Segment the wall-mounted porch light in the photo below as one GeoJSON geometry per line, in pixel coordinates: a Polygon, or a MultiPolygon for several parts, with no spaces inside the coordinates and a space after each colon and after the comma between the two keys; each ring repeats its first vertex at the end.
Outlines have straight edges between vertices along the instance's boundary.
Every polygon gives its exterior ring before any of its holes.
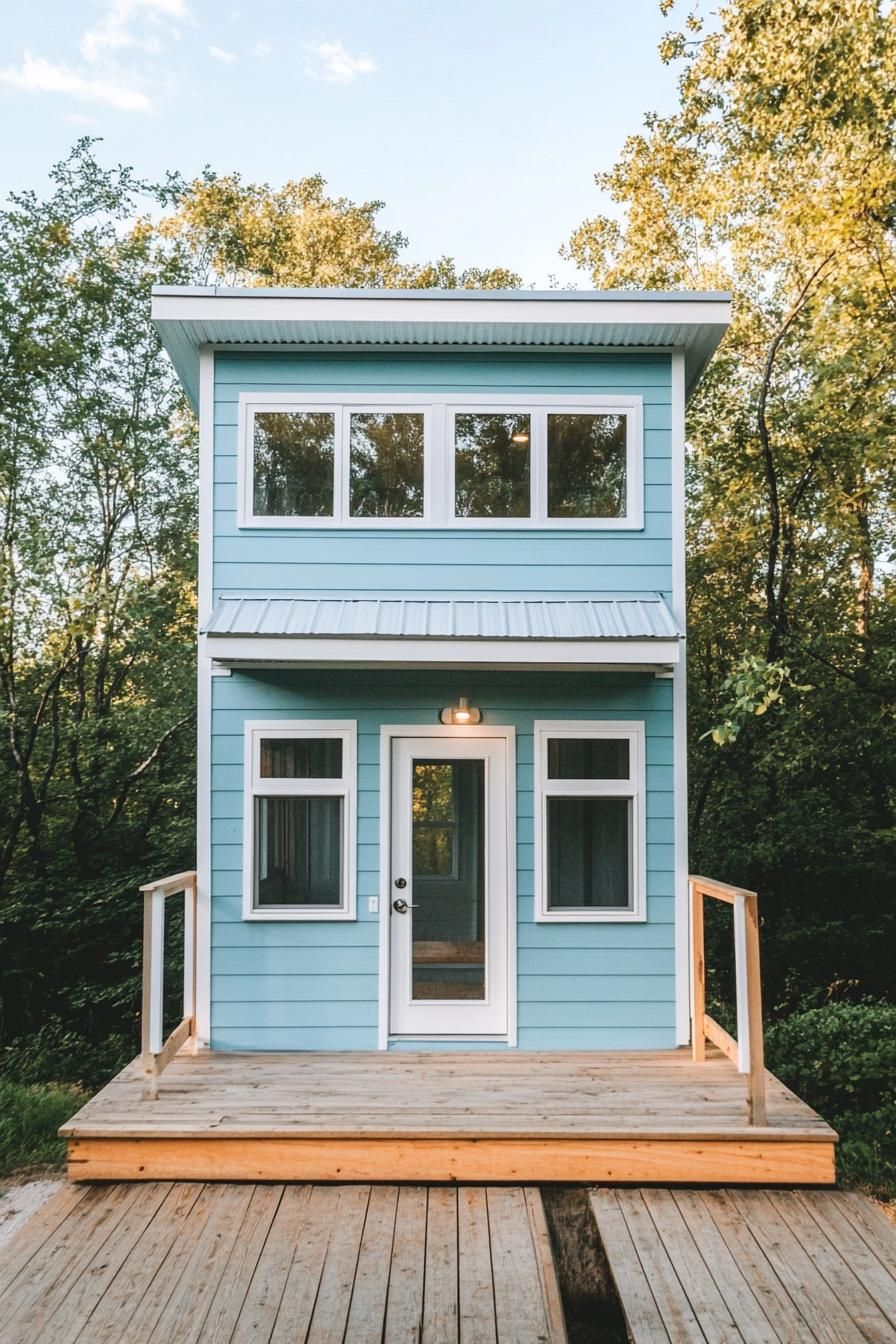
{"type": "Polygon", "coordinates": [[[478,724],[481,720],[481,711],[477,708],[470,706],[466,697],[461,696],[457,706],[447,706],[440,711],[440,721],[444,724],[462,726],[478,724]]]}

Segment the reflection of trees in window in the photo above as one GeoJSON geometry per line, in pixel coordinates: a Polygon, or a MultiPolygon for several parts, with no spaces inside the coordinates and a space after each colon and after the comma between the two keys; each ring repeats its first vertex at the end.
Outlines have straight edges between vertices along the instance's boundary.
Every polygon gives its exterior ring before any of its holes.
{"type": "Polygon", "coordinates": [[[254,419],[254,513],[259,516],[296,517],[332,516],[334,509],[335,418],[332,412],[279,412],[256,412],[254,419]]]}
{"type": "Polygon", "coordinates": [[[454,873],[456,858],[456,832],[457,822],[456,807],[455,766],[449,762],[415,762],[413,773],[412,806],[413,832],[413,876],[449,876],[454,873]]]}
{"type": "Polygon", "coordinates": [[[626,466],[626,418],[621,414],[548,414],[548,517],[619,517],[625,512],[626,466]]]}
{"type": "Polygon", "coordinates": [[[455,416],[455,513],[457,517],[490,518],[528,517],[530,513],[530,417],[526,414],[492,413],[464,413],[455,416]]]}
{"type": "Polygon", "coordinates": [[[350,447],[350,514],[354,517],[422,517],[424,501],[424,415],[420,413],[366,412],[351,414],[350,447]]]}

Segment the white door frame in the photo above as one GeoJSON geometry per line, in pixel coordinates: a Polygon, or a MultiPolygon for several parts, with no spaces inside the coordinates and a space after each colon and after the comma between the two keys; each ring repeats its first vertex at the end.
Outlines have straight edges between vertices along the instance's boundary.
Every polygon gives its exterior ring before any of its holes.
{"type": "Polygon", "coordinates": [[[379,994],[378,1048],[388,1050],[390,1009],[392,862],[392,744],[395,737],[431,738],[435,744],[441,739],[498,739],[505,743],[506,776],[505,780],[506,820],[507,928],[506,948],[507,966],[507,1033],[499,1036],[481,1036],[428,1035],[413,1038],[423,1040],[497,1040],[513,1047],[517,1044],[517,915],[516,780],[515,728],[506,726],[479,725],[473,726],[433,726],[425,724],[381,725],[380,736],[380,799],[379,994]]]}

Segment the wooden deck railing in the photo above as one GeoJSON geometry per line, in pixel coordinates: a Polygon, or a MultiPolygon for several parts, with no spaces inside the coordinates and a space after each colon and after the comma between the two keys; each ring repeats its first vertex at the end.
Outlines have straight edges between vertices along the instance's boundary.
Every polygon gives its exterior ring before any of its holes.
{"type": "Polygon", "coordinates": [[[189,1040],[196,1049],[196,931],[197,873],[192,871],[169,876],[140,886],[144,899],[144,915],[141,1056],[144,1101],[157,1099],[159,1075],[179,1049],[189,1040]],[[183,1017],[178,1025],[163,1042],[165,923],[166,899],[181,892],[184,896],[183,1017]]]}
{"type": "Polygon", "coordinates": [[[705,1043],[707,1038],[726,1055],[747,1078],[747,1099],[749,1124],[766,1125],[767,1118],[760,975],[758,901],[757,893],[693,874],[689,879],[691,898],[692,942],[692,1053],[695,1061],[705,1060],[705,1043]],[[732,1038],[705,1010],[706,982],[704,929],[704,897],[712,897],[733,906],[736,979],[737,1039],[732,1038]]]}

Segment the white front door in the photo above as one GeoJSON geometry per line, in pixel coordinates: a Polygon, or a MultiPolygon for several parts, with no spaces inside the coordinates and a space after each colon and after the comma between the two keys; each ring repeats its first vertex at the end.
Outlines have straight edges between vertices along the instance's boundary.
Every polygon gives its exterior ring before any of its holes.
{"type": "Polygon", "coordinates": [[[425,736],[393,739],[390,901],[390,1034],[408,1036],[503,1036],[508,1030],[507,936],[509,902],[507,792],[507,742],[505,738],[425,736]]]}

